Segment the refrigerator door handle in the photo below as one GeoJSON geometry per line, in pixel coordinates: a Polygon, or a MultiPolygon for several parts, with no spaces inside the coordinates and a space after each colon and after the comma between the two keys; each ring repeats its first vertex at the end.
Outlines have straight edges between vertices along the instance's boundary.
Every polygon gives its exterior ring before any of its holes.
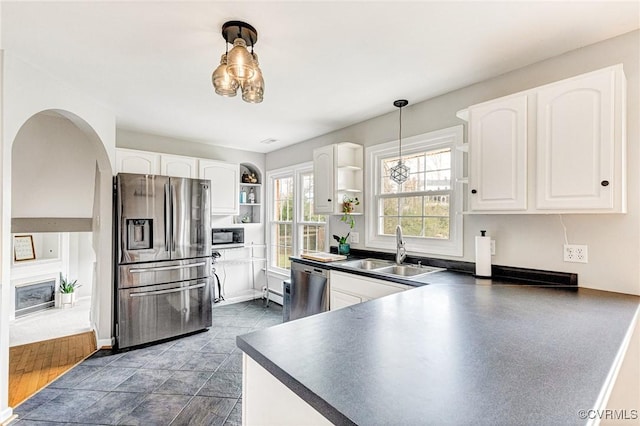
{"type": "Polygon", "coordinates": [[[160,290],[147,292],[133,293],[130,294],[130,297],[138,297],[151,296],[165,294],[191,290],[204,287],[207,283],[200,283],[202,284],[192,285],[194,286],[175,288],[176,289],[160,290]]]}
{"type": "Polygon", "coordinates": [[[176,218],[177,214],[176,210],[177,206],[175,188],[173,184],[169,184],[170,194],[171,218],[171,252],[175,252],[175,246],[176,234],[175,236],[176,228],[176,218]]]}
{"type": "Polygon", "coordinates": [[[165,251],[170,251],[170,238],[171,234],[170,215],[170,195],[169,184],[164,184],[164,213],[165,247],[165,251]]]}
{"type": "Polygon", "coordinates": [[[201,262],[185,265],[169,266],[163,267],[141,268],[130,269],[128,273],[141,273],[161,271],[175,270],[180,269],[193,268],[207,265],[206,262],[201,262]]]}

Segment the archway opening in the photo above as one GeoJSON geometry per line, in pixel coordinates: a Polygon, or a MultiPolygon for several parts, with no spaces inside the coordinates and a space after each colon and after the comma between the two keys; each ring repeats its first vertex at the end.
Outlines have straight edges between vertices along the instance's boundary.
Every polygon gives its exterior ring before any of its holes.
{"type": "MultiPolygon", "coordinates": [[[[111,300],[98,290],[97,266],[101,260],[96,248],[104,234],[99,232],[100,205],[104,203],[105,183],[110,182],[110,166],[105,150],[96,134],[84,120],[68,112],[49,110],[33,115],[24,123],[12,144],[11,170],[12,238],[14,259],[11,264],[11,292],[12,298],[9,328],[10,366],[15,363],[14,355],[21,352],[12,349],[44,341],[51,342],[84,332],[91,336],[92,346],[79,352],[74,348],[67,349],[87,357],[96,347],[95,331],[99,321],[97,314],[103,304],[110,306],[111,300]],[[65,288],[74,290],[70,298],[65,292],[65,288]]],[[[70,368],[81,359],[68,356],[50,360],[49,371],[43,371],[36,385],[29,385],[22,379],[19,387],[10,387],[9,405],[14,406],[57,377],[52,371],[64,372],[63,358],[70,368]]],[[[86,346],[86,339],[68,340],[67,345],[75,343],[86,346]]],[[[10,370],[10,382],[14,379],[10,370]]]]}

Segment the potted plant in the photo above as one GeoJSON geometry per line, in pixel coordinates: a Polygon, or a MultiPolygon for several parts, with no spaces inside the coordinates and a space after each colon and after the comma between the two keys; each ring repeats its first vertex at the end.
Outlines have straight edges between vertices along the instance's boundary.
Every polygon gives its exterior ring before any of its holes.
{"type": "Polygon", "coordinates": [[[352,214],[354,210],[355,206],[360,204],[358,197],[351,198],[346,195],[343,198],[343,215],[341,221],[348,224],[352,230],[355,224],[355,220],[352,214]]]}
{"type": "Polygon", "coordinates": [[[344,255],[345,255],[349,254],[350,250],[350,246],[348,242],[348,238],[350,234],[350,232],[345,236],[339,236],[334,234],[333,237],[338,243],[338,253],[344,255]]]}
{"type": "Polygon", "coordinates": [[[63,307],[66,305],[74,306],[75,302],[75,289],[81,286],[80,284],[77,284],[77,279],[72,282],[60,275],[60,280],[59,289],[61,297],[61,306],[63,307]]]}

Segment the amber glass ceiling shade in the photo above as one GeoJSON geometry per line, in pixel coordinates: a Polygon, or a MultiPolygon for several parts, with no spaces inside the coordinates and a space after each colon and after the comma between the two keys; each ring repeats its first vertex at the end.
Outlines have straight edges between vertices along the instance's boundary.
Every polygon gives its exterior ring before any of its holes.
{"type": "Polygon", "coordinates": [[[228,45],[233,44],[232,49],[222,56],[221,62],[212,75],[212,83],[217,94],[229,97],[235,96],[239,87],[241,90],[243,100],[250,103],[259,103],[263,101],[264,87],[264,80],[258,64],[257,55],[253,52],[254,46],[257,41],[257,31],[250,25],[241,21],[229,21],[222,26],[222,35],[228,45]],[[251,47],[251,53],[247,48],[251,47]]]}

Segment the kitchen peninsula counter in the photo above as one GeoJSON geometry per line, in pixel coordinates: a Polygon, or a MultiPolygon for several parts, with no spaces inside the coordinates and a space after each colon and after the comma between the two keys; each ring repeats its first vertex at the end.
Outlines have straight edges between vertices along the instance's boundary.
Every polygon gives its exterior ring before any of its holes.
{"type": "MultiPolygon", "coordinates": [[[[236,338],[238,345],[245,353],[245,363],[254,362],[331,423],[367,425],[378,424],[586,424],[579,411],[603,407],[603,392],[611,383],[615,366],[619,364],[638,311],[640,297],[579,288],[451,284],[426,285],[379,299],[283,324],[236,338]]],[[[254,399],[248,398],[243,409],[251,410],[254,399]]],[[[269,394],[264,394],[265,404],[273,403],[269,394]]],[[[282,421],[288,419],[286,410],[279,414],[282,421]]]]}

